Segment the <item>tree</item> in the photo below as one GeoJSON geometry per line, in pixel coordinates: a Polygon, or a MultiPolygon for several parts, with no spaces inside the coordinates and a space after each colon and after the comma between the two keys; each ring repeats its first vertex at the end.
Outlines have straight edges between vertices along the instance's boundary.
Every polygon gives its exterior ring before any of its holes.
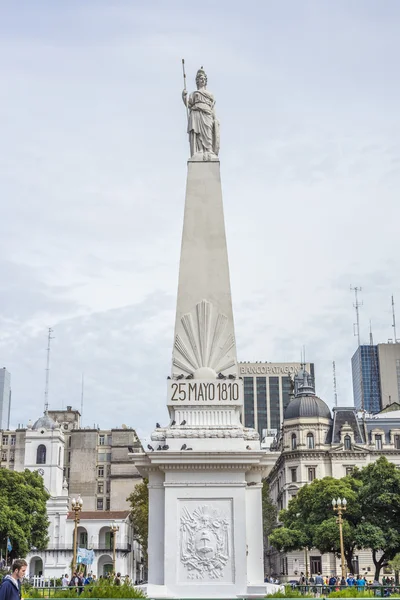
{"type": "MultiPolygon", "coordinates": [[[[131,505],[131,516],[133,523],[133,530],[134,528],[133,538],[141,545],[146,565],[147,565],[148,537],[148,526],[149,504],[148,483],[148,479],[142,479],[144,480],[136,485],[133,491],[127,499],[131,505]]],[[[161,531],[159,535],[163,535],[161,531]]]]}
{"type": "Polygon", "coordinates": [[[360,547],[371,548],[372,556],[375,567],[375,579],[378,580],[382,567],[386,566],[389,560],[393,559],[400,549],[400,473],[395,465],[389,462],[385,457],[381,457],[375,462],[368,465],[362,469],[355,471],[354,475],[362,484],[359,491],[358,499],[363,517],[363,522],[357,533],[357,542],[360,547]]]}
{"type": "Polygon", "coordinates": [[[316,547],[322,552],[333,552],[340,557],[340,547],[339,530],[332,507],[332,499],[345,497],[348,501],[348,509],[343,515],[344,519],[343,528],[345,558],[349,571],[353,570],[352,560],[357,546],[356,535],[356,530],[361,521],[362,515],[357,501],[358,489],[362,486],[361,482],[348,476],[339,480],[329,477],[320,480],[316,480],[300,489],[296,496],[290,501],[287,509],[280,512],[279,518],[283,526],[274,530],[270,536],[270,543],[279,550],[290,551],[316,547]]]}
{"type": "Polygon", "coordinates": [[[263,530],[264,552],[264,567],[266,572],[271,570],[271,563],[268,569],[266,569],[266,564],[268,557],[267,549],[268,545],[267,543],[269,536],[277,525],[277,507],[273,502],[270,496],[269,486],[265,478],[262,483],[263,483],[262,492],[262,508],[263,530]]]}
{"type": "Polygon", "coordinates": [[[50,496],[44,487],[43,480],[38,473],[27,470],[23,472],[17,472],[6,469],[0,469],[0,542],[5,551],[8,537],[11,541],[12,549],[9,554],[10,558],[25,557],[32,547],[42,550],[46,548],[48,543],[48,523],[46,503],[50,496]]]}

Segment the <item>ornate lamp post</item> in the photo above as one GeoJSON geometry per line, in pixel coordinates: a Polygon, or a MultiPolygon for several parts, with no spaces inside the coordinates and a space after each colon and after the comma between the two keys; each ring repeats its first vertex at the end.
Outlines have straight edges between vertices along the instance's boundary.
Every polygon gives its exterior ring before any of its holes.
{"type": "Polygon", "coordinates": [[[77,499],[73,498],[72,501],[72,509],[74,512],[74,537],[73,552],[73,556],[72,573],[76,569],[77,557],[77,535],[78,525],[80,521],[80,513],[82,509],[83,503],[81,496],[79,495],[77,499]]]}
{"type": "Polygon", "coordinates": [[[344,497],[342,500],[339,497],[337,500],[333,498],[332,502],[333,510],[337,512],[338,515],[337,522],[339,525],[340,540],[341,560],[341,568],[342,578],[346,578],[345,558],[344,553],[343,530],[342,526],[343,524],[343,513],[346,509],[347,501],[344,497]]]}
{"type": "Polygon", "coordinates": [[[119,530],[119,526],[114,522],[116,521],[112,521],[110,525],[110,531],[112,532],[113,542],[113,571],[115,575],[116,573],[116,534],[119,530]]]}

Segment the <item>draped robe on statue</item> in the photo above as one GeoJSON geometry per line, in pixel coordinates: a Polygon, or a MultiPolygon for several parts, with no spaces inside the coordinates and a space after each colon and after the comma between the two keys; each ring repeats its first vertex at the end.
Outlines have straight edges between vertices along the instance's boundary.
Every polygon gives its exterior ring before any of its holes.
{"type": "Polygon", "coordinates": [[[213,95],[204,88],[195,91],[189,96],[188,103],[189,114],[188,127],[188,131],[190,142],[191,157],[197,153],[212,153],[218,156],[219,148],[219,124],[215,116],[214,109],[215,101],[213,95]]]}

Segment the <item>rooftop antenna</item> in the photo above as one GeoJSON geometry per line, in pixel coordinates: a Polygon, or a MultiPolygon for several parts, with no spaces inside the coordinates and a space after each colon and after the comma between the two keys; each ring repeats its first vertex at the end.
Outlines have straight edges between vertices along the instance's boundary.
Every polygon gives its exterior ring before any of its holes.
{"type": "Polygon", "coordinates": [[[81,392],[81,429],[83,426],[83,409],[84,391],[84,373],[82,373],[81,392]]]}
{"type": "Polygon", "coordinates": [[[47,354],[46,371],[45,392],[45,404],[44,406],[46,414],[48,411],[48,402],[49,382],[50,360],[50,348],[51,340],[55,338],[52,336],[53,330],[51,327],[48,330],[48,339],[47,354]]]}
{"type": "Polygon", "coordinates": [[[394,297],[392,294],[391,298],[392,308],[392,325],[394,333],[394,343],[397,343],[396,324],[395,315],[395,310],[394,297]]]}
{"type": "Polygon", "coordinates": [[[355,302],[353,305],[356,311],[356,322],[357,323],[353,324],[354,336],[357,336],[358,340],[358,346],[360,346],[360,329],[359,312],[359,308],[363,305],[363,301],[359,302],[358,299],[358,293],[362,291],[362,287],[353,287],[351,284],[350,289],[352,291],[354,291],[355,295],[355,302]]]}
{"type": "Polygon", "coordinates": [[[336,371],[336,367],[335,362],[334,360],[332,364],[333,368],[333,378],[334,396],[334,404],[336,408],[337,406],[337,390],[336,371]]]}

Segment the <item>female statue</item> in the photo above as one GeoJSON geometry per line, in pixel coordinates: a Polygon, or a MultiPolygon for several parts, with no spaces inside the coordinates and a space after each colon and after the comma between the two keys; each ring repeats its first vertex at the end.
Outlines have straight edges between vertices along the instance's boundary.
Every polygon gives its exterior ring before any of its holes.
{"type": "Polygon", "coordinates": [[[186,89],[182,92],[183,101],[188,110],[188,132],[189,136],[191,157],[198,160],[216,160],[219,152],[219,122],[217,121],[214,109],[215,103],[213,95],[206,89],[207,81],[207,75],[201,67],[196,74],[196,82],[197,90],[188,96],[186,89]]]}

